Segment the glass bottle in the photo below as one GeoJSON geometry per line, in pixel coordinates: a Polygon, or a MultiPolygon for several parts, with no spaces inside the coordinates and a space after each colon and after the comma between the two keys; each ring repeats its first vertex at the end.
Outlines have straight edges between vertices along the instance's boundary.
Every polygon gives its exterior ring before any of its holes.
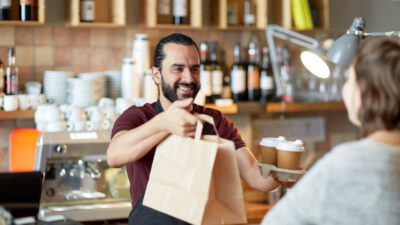
{"type": "Polygon", "coordinates": [[[248,53],[249,57],[249,63],[247,67],[247,86],[248,100],[251,101],[259,101],[260,97],[260,72],[257,57],[258,50],[255,43],[251,42],[252,43],[249,43],[248,53]]]}
{"type": "Polygon", "coordinates": [[[157,24],[172,24],[171,5],[171,0],[158,0],[157,7],[157,24]]]}
{"type": "Polygon", "coordinates": [[[272,67],[269,55],[269,51],[267,47],[264,47],[262,51],[263,52],[262,61],[261,68],[262,66],[261,73],[260,83],[261,95],[261,102],[268,102],[273,101],[274,97],[274,80],[272,67]]]}
{"type": "Polygon", "coordinates": [[[234,63],[231,70],[231,83],[232,97],[235,103],[236,102],[240,101],[244,101],[247,99],[246,92],[246,71],[242,63],[241,62],[241,48],[240,44],[236,44],[234,48],[234,63]]]}
{"type": "Polygon", "coordinates": [[[32,0],[20,0],[19,3],[19,17],[21,21],[29,21],[33,20],[33,7],[34,1],[32,0]]]}
{"type": "Polygon", "coordinates": [[[217,99],[221,98],[223,89],[223,73],[221,65],[217,60],[217,52],[218,46],[217,42],[213,42],[211,43],[210,54],[211,63],[212,75],[212,97],[214,102],[217,99]]]}
{"type": "Polygon", "coordinates": [[[225,98],[231,98],[231,88],[230,75],[228,72],[227,66],[226,63],[226,53],[222,48],[220,53],[221,59],[221,68],[223,72],[223,79],[222,96],[220,97],[225,98]]]}
{"type": "Polygon", "coordinates": [[[4,65],[1,59],[0,60],[0,93],[4,93],[5,83],[6,79],[4,71],[4,65]]]}
{"type": "Polygon", "coordinates": [[[254,14],[255,6],[253,4],[252,0],[245,0],[244,3],[244,16],[243,21],[245,26],[253,26],[255,23],[255,12],[254,14]]]}
{"type": "Polygon", "coordinates": [[[8,65],[6,70],[5,83],[5,88],[4,90],[5,94],[9,95],[13,95],[18,94],[18,86],[19,88],[18,81],[18,75],[19,77],[18,69],[15,65],[15,61],[14,48],[10,48],[8,52],[8,65]]]}
{"type": "Polygon", "coordinates": [[[188,24],[188,0],[173,0],[173,22],[175,25],[179,25],[188,24]]]}
{"type": "Polygon", "coordinates": [[[0,0],[0,20],[11,20],[11,0],[0,0]]]}
{"type": "Polygon", "coordinates": [[[282,80],[283,88],[282,98],[281,100],[285,102],[293,102],[294,100],[294,90],[292,82],[292,78],[290,62],[290,55],[289,48],[286,44],[282,49],[282,64],[280,68],[281,80],[282,80]]]}
{"type": "Polygon", "coordinates": [[[205,103],[211,103],[213,102],[212,95],[212,69],[210,64],[208,60],[208,43],[206,42],[201,42],[200,45],[200,61],[201,59],[200,68],[200,84],[201,88],[200,91],[205,97],[205,103]]]}
{"type": "Polygon", "coordinates": [[[94,22],[95,18],[95,1],[93,0],[81,0],[80,3],[80,21],[83,22],[94,22]]]}

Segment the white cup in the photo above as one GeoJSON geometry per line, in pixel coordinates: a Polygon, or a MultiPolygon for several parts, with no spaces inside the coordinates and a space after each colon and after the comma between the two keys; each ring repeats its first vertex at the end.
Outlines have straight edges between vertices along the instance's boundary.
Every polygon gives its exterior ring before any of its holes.
{"type": "Polygon", "coordinates": [[[3,96],[3,109],[6,111],[14,111],[18,109],[18,96],[16,95],[7,95],[3,96]]]}
{"type": "Polygon", "coordinates": [[[66,130],[70,132],[75,131],[84,131],[86,129],[86,125],[87,126],[85,121],[70,121],[66,123],[66,130]]]}
{"type": "Polygon", "coordinates": [[[33,94],[29,94],[28,97],[30,102],[30,106],[32,109],[36,109],[39,105],[46,104],[47,100],[45,96],[45,95],[42,94],[38,95],[33,94]]]}
{"type": "Polygon", "coordinates": [[[57,106],[58,105],[48,105],[46,108],[46,113],[45,111],[46,116],[46,120],[48,123],[62,121],[64,120],[64,117],[61,111],[57,106]]]}
{"type": "Polygon", "coordinates": [[[84,111],[79,107],[70,107],[69,112],[68,114],[67,112],[67,120],[70,121],[74,122],[81,121],[86,121],[86,115],[84,111]]]}
{"type": "Polygon", "coordinates": [[[47,123],[46,127],[46,131],[49,132],[60,132],[65,130],[66,128],[65,122],[63,121],[54,121],[47,123]]]}
{"type": "Polygon", "coordinates": [[[89,107],[85,109],[89,117],[90,121],[96,121],[96,122],[104,120],[104,115],[101,109],[97,106],[92,106],[90,107],[89,107]]]}
{"type": "Polygon", "coordinates": [[[121,97],[116,99],[116,110],[117,114],[121,114],[133,104],[127,99],[121,97]]]}
{"type": "Polygon", "coordinates": [[[29,81],[25,83],[25,89],[27,93],[27,94],[38,95],[41,93],[41,88],[42,86],[40,82],[34,81],[29,81]]]}
{"type": "Polygon", "coordinates": [[[102,121],[100,125],[100,129],[105,130],[106,130],[110,129],[111,125],[110,121],[106,119],[102,121]]]}
{"type": "Polygon", "coordinates": [[[118,116],[114,107],[112,108],[110,108],[106,110],[103,110],[103,112],[105,119],[108,119],[110,121],[115,121],[118,116]]]}
{"type": "Polygon", "coordinates": [[[109,98],[104,97],[100,99],[98,105],[103,111],[114,107],[114,100],[110,98],[109,98]]]}
{"type": "Polygon", "coordinates": [[[23,110],[27,110],[31,105],[31,102],[29,96],[26,94],[20,94],[19,96],[18,94],[19,108],[19,109],[23,110]]]}
{"type": "Polygon", "coordinates": [[[89,131],[94,131],[99,130],[100,126],[100,121],[87,121],[86,124],[86,130],[89,131]]]}

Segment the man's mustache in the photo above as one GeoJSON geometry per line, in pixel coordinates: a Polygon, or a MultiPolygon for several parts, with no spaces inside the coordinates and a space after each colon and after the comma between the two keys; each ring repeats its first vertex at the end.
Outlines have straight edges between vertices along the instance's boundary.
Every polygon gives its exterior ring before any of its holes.
{"type": "Polygon", "coordinates": [[[194,83],[190,83],[178,82],[180,83],[175,83],[174,88],[177,89],[179,85],[192,88],[196,90],[197,89],[197,85],[194,83]]]}

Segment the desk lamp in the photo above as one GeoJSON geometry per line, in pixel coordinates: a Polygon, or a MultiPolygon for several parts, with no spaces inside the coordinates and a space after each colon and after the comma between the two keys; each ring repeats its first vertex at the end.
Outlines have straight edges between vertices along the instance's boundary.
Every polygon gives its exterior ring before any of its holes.
{"type": "Polygon", "coordinates": [[[327,54],[327,59],[332,62],[344,68],[349,66],[354,55],[360,43],[361,39],[369,37],[387,36],[388,37],[400,37],[400,31],[380,32],[376,32],[368,33],[364,32],[365,28],[365,21],[360,17],[356,17],[353,21],[350,27],[345,34],[340,37],[334,42],[332,46],[329,50],[327,54]]]}

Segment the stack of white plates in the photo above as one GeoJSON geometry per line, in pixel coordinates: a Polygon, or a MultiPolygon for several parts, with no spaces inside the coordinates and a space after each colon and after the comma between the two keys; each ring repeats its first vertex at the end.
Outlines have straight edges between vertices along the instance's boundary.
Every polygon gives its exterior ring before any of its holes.
{"type": "Polygon", "coordinates": [[[84,73],[78,74],[78,78],[73,79],[69,79],[68,82],[70,86],[69,90],[68,101],[69,104],[81,107],[85,107],[89,106],[96,105],[101,98],[106,96],[106,77],[103,73],[95,72],[90,73],[84,73]]]}
{"type": "Polygon", "coordinates": [[[106,71],[105,73],[107,77],[107,89],[108,91],[107,96],[114,99],[121,97],[121,72],[119,71],[106,71]]]}
{"type": "Polygon", "coordinates": [[[44,93],[47,99],[51,102],[53,102],[59,104],[65,104],[67,101],[67,96],[68,84],[67,80],[72,77],[73,77],[73,72],[67,71],[45,71],[44,74],[44,93]]]}

